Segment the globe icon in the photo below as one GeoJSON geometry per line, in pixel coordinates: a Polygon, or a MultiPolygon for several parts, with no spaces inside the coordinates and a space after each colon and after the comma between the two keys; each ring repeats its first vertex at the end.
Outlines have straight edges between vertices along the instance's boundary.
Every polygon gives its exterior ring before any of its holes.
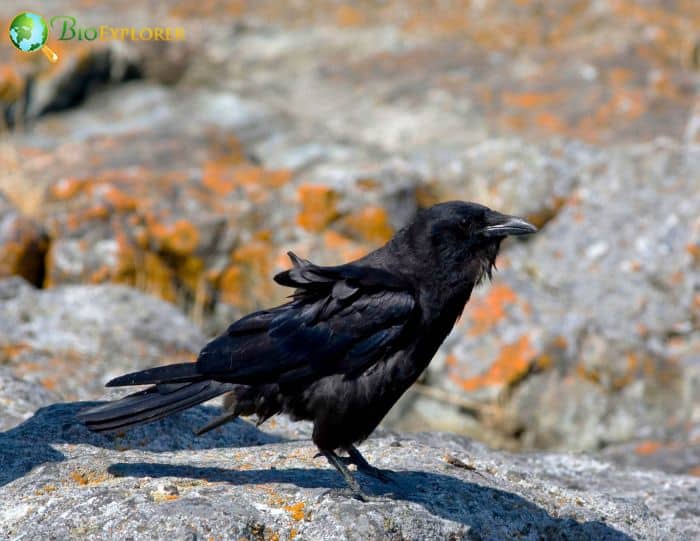
{"type": "Polygon", "coordinates": [[[33,52],[40,48],[51,62],[55,62],[59,58],[52,50],[45,46],[49,32],[47,23],[40,15],[29,12],[23,12],[16,16],[11,22],[9,32],[10,38],[15,47],[24,52],[33,52]]]}

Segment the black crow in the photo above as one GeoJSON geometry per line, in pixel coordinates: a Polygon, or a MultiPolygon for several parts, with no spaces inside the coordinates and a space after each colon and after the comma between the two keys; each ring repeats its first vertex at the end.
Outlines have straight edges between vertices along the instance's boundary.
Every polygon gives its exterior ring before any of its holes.
{"type": "Polygon", "coordinates": [[[92,431],[119,431],[176,413],[228,392],[224,415],[199,430],[199,434],[241,415],[257,415],[258,424],[278,413],[313,422],[313,440],[322,455],[341,473],[356,498],[366,498],[346,465],[352,462],[361,471],[386,481],[387,477],[382,471],[369,465],[354,445],[368,437],[399,398],[423,372],[461,314],[475,285],[491,274],[501,242],[506,236],[534,233],[537,229],[525,220],[493,211],[479,204],[455,201],[435,205],[422,211],[382,247],[353,262],[336,266],[318,266],[289,252],[293,268],[275,275],[276,283],[296,289],[289,302],[277,307],[252,313],[233,323],[227,331],[204,346],[196,362],[163,366],[121,376],[107,383],[108,387],[150,384],[150,388],[81,413],[81,418],[92,431]],[[347,457],[336,454],[339,449],[347,453],[347,457]]]}

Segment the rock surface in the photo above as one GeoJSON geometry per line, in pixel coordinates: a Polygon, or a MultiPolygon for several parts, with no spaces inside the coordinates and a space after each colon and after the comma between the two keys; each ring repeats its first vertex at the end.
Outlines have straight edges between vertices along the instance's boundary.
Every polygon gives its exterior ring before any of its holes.
{"type": "MultiPolygon", "coordinates": [[[[620,540],[693,539],[699,535],[700,478],[627,470],[583,456],[546,454],[513,455],[494,451],[460,437],[429,433],[410,436],[381,432],[361,446],[369,461],[392,472],[392,482],[386,485],[359,475],[360,481],[376,499],[364,504],[341,494],[342,478],[321,459],[313,459],[316,450],[309,442],[309,426],[274,419],[259,429],[242,420],[196,439],[191,431],[215,414],[215,408],[203,406],[114,438],[90,433],[75,421],[75,413],[91,403],[57,403],[42,407],[25,421],[0,433],[0,530],[6,538],[139,539],[428,539],[532,539],[620,540]]],[[[0,416],[5,417],[4,394],[10,387],[0,373],[0,416]]]]}
{"type": "Polygon", "coordinates": [[[118,375],[151,365],[193,360],[206,341],[200,331],[175,307],[161,300],[123,286],[113,285],[89,286],[65,286],[40,291],[18,277],[0,281],[0,364],[25,380],[39,383],[65,400],[90,399],[104,396],[104,382],[118,375]]]}
{"type": "Polygon", "coordinates": [[[26,216],[18,209],[0,192],[0,278],[12,276],[21,276],[38,286],[43,284],[45,269],[43,259],[48,248],[48,240],[45,232],[40,225],[26,216]]]}
{"type": "Polygon", "coordinates": [[[0,369],[0,410],[2,414],[0,421],[0,429],[4,431],[13,427],[32,416],[37,408],[48,405],[57,401],[57,396],[47,390],[43,386],[18,378],[12,374],[11,370],[3,366],[0,369]]]}
{"type": "Polygon", "coordinates": [[[428,378],[446,389],[454,389],[473,401],[497,405],[498,409],[485,412],[486,425],[491,421],[501,433],[508,431],[526,447],[590,449],[635,438],[664,440],[686,434],[688,426],[698,426],[700,386],[700,214],[700,148],[662,141],[606,153],[580,173],[583,180],[557,214],[528,245],[513,246],[502,260],[502,269],[489,289],[479,290],[465,311],[465,318],[443,348],[447,355],[444,364],[434,363],[428,378]]]}

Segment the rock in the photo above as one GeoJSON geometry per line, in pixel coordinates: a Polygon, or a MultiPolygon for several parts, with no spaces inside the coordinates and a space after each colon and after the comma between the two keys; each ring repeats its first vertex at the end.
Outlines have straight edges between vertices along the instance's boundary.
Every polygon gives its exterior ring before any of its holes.
{"type": "Polygon", "coordinates": [[[392,470],[392,482],[386,485],[358,474],[361,483],[376,499],[363,504],[342,493],[342,478],[321,459],[315,459],[307,424],[274,419],[258,429],[241,419],[196,439],[190,430],[217,413],[213,407],[201,406],[157,423],[112,437],[89,433],[74,417],[79,410],[93,403],[57,403],[43,407],[22,423],[0,434],[0,529],[11,538],[21,534],[33,538],[60,537],[99,539],[131,539],[134,535],[155,539],[206,538],[401,539],[554,539],[609,540],[696,538],[700,533],[696,514],[700,500],[700,478],[629,470],[583,456],[547,454],[515,455],[494,451],[462,438],[435,433],[409,436],[381,432],[362,445],[363,452],[376,466],[392,470]]]}
{"type": "Polygon", "coordinates": [[[606,459],[629,468],[663,471],[678,474],[688,474],[700,477],[700,441],[698,427],[694,427],[689,433],[686,441],[676,440],[667,441],[651,440],[645,440],[611,446],[602,451],[601,455],[606,459]]]}
{"type": "MultiPolygon", "coordinates": [[[[480,31],[514,18],[532,30],[544,19],[568,24],[566,11],[538,12],[525,8],[513,11],[489,4],[479,13],[479,32],[465,21],[443,35],[450,12],[409,8],[417,33],[395,20],[395,6],[380,12],[366,6],[354,25],[345,26],[346,17],[321,19],[319,28],[287,28],[282,11],[264,14],[276,24],[262,24],[250,7],[235,11],[236,25],[223,23],[215,11],[199,10],[195,21],[188,10],[173,9],[163,21],[177,25],[187,18],[188,46],[175,42],[138,46],[108,43],[109,57],[128,52],[139,67],[153,55],[167,68],[170,54],[181,59],[196,53],[197,63],[179,62],[187,68],[176,90],[150,84],[97,95],[76,113],[41,120],[21,143],[18,153],[35,155],[40,171],[27,167],[26,176],[42,178],[47,190],[45,222],[53,239],[45,272],[47,284],[116,281],[138,286],[180,304],[215,330],[243,311],[281,300],[266,278],[279,269],[290,244],[306,251],[306,257],[334,262],[373,248],[404,223],[417,207],[444,198],[476,199],[505,211],[524,214],[541,225],[552,217],[594,160],[591,151],[579,143],[561,140],[561,136],[593,143],[634,139],[650,127],[667,126],[691,107],[695,78],[663,58],[654,66],[657,83],[645,83],[651,60],[635,50],[647,12],[636,13],[633,20],[613,10],[602,19],[595,10],[583,9],[579,16],[600,30],[581,36],[579,26],[570,34],[549,36],[546,49],[528,33],[515,60],[503,53],[516,47],[507,40],[485,41],[480,31]],[[614,56],[604,38],[607,24],[618,30],[621,52],[614,56]],[[253,260],[236,248],[253,241],[253,260]],[[608,66],[622,60],[632,67],[627,71],[608,66]],[[584,96],[582,105],[566,95],[584,96]],[[570,65],[572,47],[579,63],[570,65]],[[593,120],[581,112],[598,111],[593,120]]],[[[132,5],[129,24],[148,23],[149,11],[132,5]]],[[[668,34],[676,35],[678,20],[672,17],[659,23],[668,34]]],[[[70,51],[94,51],[85,44],[65,43],[70,51]]],[[[84,24],[99,22],[99,14],[84,15],[84,24]]],[[[293,13],[308,25],[308,13],[293,13]]],[[[655,41],[661,55],[669,44],[655,41]]]]}
{"type": "Polygon", "coordinates": [[[176,308],[163,301],[123,286],[114,285],[57,287],[50,290],[38,290],[18,278],[0,281],[0,296],[2,303],[0,314],[0,364],[6,365],[13,373],[30,381],[37,382],[64,399],[91,399],[104,396],[104,383],[112,377],[150,365],[193,360],[205,341],[200,331],[176,308]]]}
{"type": "Polygon", "coordinates": [[[5,53],[0,58],[0,108],[7,126],[11,128],[23,124],[49,112],[70,108],[82,102],[86,96],[99,88],[141,76],[140,62],[133,49],[119,43],[103,44],[79,43],[67,41],[58,46],[51,45],[59,55],[60,63],[50,64],[42,58],[40,62],[30,62],[26,56],[12,49],[4,49],[5,53]]]}
{"type": "MultiPolygon", "coordinates": [[[[189,63],[190,53],[189,44],[183,41],[121,41],[115,40],[57,39],[58,29],[62,24],[60,20],[51,25],[48,44],[58,55],[59,61],[53,65],[40,55],[29,55],[19,52],[14,47],[4,48],[0,53],[0,113],[4,121],[3,125],[11,129],[20,128],[46,114],[79,106],[87,97],[101,90],[135,79],[145,78],[167,84],[174,84],[179,80],[189,63]]],[[[83,13],[76,17],[78,28],[98,27],[107,23],[104,18],[96,17],[91,13],[83,13]]],[[[5,4],[0,12],[1,17],[9,22],[23,7],[5,4]]],[[[130,17],[130,25],[149,24],[147,16],[142,18],[138,12],[132,11],[130,17]]],[[[69,6],[65,6],[64,14],[71,12],[69,6]]]]}
{"type": "MultiPolygon", "coordinates": [[[[308,164],[299,162],[297,170],[269,166],[254,158],[258,148],[253,142],[273,140],[272,129],[285,130],[285,123],[247,100],[210,90],[180,91],[137,82],[89,100],[80,111],[47,118],[22,141],[32,146],[35,159],[26,163],[17,158],[13,161],[42,188],[37,206],[51,239],[46,259],[44,284],[120,282],[136,286],[182,306],[197,322],[207,321],[209,329],[221,330],[238,314],[283,300],[286,291],[273,285],[271,277],[288,266],[287,250],[294,249],[325,264],[355,257],[386,241],[415,211],[421,177],[404,162],[362,152],[350,164],[342,154],[300,174],[308,164]],[[188,115],[191,124],[180,130],[181,118],[188,115]]],[[[270,162],[284,165],[290,158],[270,162]]],[[[304,145],[297,139],[286,144],[304,145]]],[[[298,152],[295,147],[282,152],[298,152]]]]}
{"type": "MultiPolygon", "coordinates": [[[[148,84],[114,88],[100,95],[82,92],[91,99],[76,112],[42,119],[18,143],[17,154],[33,156],[32,164],[18,160],[25,175],[44,188],[41,221],[53,238],[44,271],[46,285],[112,281],[134,285],[175,302],[214,331],[242,312],[281,300],[284,294],[270,287],[268,277],[285,265],[283,253],[292,246],[308,257],[331,263],[367,252],[404,224],[416,208],[446,198],[473,199],[545,224],[596,162],[593,151],[571,139],[593,143],[636,139],[652,127],[675,125],[676,118],[690,111],[696,79],[663,56],[670,45],[662,40],[653,42],[661,58],[656,63],[636,50],[648,13],[642,10],[631,18],[609,8],[602,19],[597,10],[581,9],[581,27],[547,37],[545,51],[533,32],[546,20],[571,26],[566,10],[505,9],[490,3],[480,8],[478,29],[467,21],[445,28],[451,12],[408,7],[410,23],[397,18],[396,6],[355,10],[348,27],[347,13],[321,17],[316,28],[290,28],[283,15],[310,24],[309,13],[273,9],[260,20],[257,8],[241,7],[230,14],[237,24],[229,24],[213,11],[172,9],[162,21],[177,27],[187,21],[187,43],[95,44],[65,42],[64,79],[84,89],[84,79],[74,66],[92,65],[80,55],[94,58],[100,73],[126,74],[121,58],[148,77],[149,60],[180,82],[176,89],[148,84]],[[485,40],[481,32],[517,20],[518,45],[506,39],[485,40]],[[605,28],[615,28],[620,43],[614,54],[605,38],[605,28]],[[653,66],[655,82],[645,83],[653,66]],[[613,67],[624,60],[630,70],[613,67]]],[[[129,25],[148,24],[150,11],[134,4],[129,11],[129,25]]],[[[661,34],[678,35],[679,18],[670,17],[659,24],[661,34]]],[[[82,15],[81,23],[100,23],[100,13],[82,15]]],[[[9,18],[14,9],[12,1],[3,8],[9,18]]]]}
{"type": "Polygon", "coordinates": [[[32,416],[37,409],[57,401],[56,395],[39,385],[21,379],[14,376],[8,367],[0,366],[0,410],[2,414],[0,418],[0,430],[7,430],[19,424],[32,416]]]}
{"type": "Polygon", "coordinates": [[[0,279],[15,275],[23,277],[33,283],[39,285],[43,282],[44,259],[48,246],[48,240],[45,231],[42,226],[18,210],[0,190],[0,279]]]}
{"type": "Polygon", "coordinates": [[[662,439],[679,436],[698,423],[697,397],[700,368],[697,289],[700,279],[697,252],[700,246],[699,194],[700,149],[666,141],[609,152],[585,173],[584,180],[531,243],[514,246],[501,261],[505,270],[497,275],[492,286],[480,290],[465,311],[464,322],[446,343],[444,363],[434,363],[432,380],[474,402],[493,404],[492,410],[483,412],[497,430],[527,446],[589,449],[631,439],[662,439]]]}

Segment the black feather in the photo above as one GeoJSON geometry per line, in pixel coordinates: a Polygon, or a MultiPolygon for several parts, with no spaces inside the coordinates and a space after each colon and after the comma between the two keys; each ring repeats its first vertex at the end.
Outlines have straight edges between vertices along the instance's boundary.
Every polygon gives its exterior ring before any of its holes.
{"type": "Polygon", "coordinates": [[[232,389],[233,386],[212,381],[201,381],[194,383],[176,386],[154,386],[140,392],[129,395],[119,400],[86,410],[79,414],[79,418],[86,424],[89,429],[97,432],[122,430],[154,421],[184,410],[220,395],[232,389]]]}
{"type": "Polygon", "coordinates": [[[106,387],[113,387],[152,384],[168,382],[189,382],[201,379],[195,363],[181,363],[152,368],[145,370],[124,375],[113,379],[106,384],[106,387]]]}

